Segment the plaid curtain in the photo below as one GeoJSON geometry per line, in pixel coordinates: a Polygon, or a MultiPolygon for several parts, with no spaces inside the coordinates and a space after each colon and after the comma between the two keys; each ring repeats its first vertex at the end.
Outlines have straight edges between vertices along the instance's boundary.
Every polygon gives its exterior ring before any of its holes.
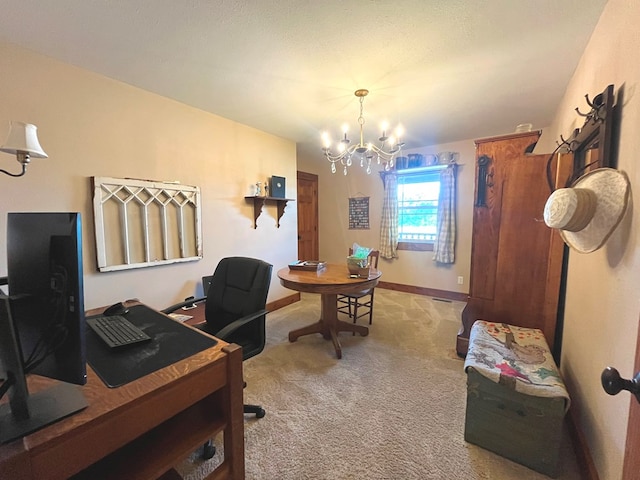
{"type": "Polygon", "coordinates": [[[385,193],[382,211],[379,252],[380,256],[388,259],[397,258],[398,230],[398,214],[397,191],[397,175],[393,173],[387,173],[384,177],[384,185],[385,193]]]}
{"type": "Polygon", "coordinates": [[[456,174],[457,166],[453,164],[442,170],[440,177],[440,191],[438,203],[437,223],[438,231],[436,241],[434,247],[434,253],[433,260],[439,263],[448,264],[453,264],[455,260],[456,220],[456,174]]]}

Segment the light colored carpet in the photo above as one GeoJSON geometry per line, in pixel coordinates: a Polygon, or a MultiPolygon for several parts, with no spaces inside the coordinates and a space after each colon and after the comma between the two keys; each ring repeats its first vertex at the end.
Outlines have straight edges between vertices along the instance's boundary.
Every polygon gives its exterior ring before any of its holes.
{"type": "MultiPolygon", "coordinates": [[[[261,419],[245,415],[245,446],[246,476],[247,480],[386,479],[415,480],[438,479],[504,479],[535,480],[547,477],[464,441],[466,382],[462,360],[455,354],[455,340],[464,303],[438,301],[429,297],[376,289],[374,321],[367,338],[340,333],[344,358],[337,360],[331,343],[318,334],[302,337],[295,343],[288,342],[287,332],[318,320],[320,312],[320,296],[304,293],[301,301],[269,314],[267,318],[267,346],[261,354],[243,363],[248,388],[244,391],[246,403],[260,403],[268,413],[261,419]]],[[[202,479],[221,460],[220,452],[210,461],[202,461],[197,453],[177,468],[184,478],[194,480],[202,479]]],[[[575,458],[565,433],[560,480],[580,480],[575,458]]],[[[222,449],[220,436],[216,441],[218,449],[222,449]]]]}

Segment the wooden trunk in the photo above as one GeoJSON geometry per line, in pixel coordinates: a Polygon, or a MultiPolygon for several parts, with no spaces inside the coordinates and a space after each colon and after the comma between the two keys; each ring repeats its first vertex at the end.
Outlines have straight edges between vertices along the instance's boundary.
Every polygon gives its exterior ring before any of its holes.
{"type": "MultiPolygon", "coordinates": [[[[480,140],[476,140],[476,185],[475,189],[469,298],[462,314],[462,325],[456,341],[457,354],[464,357],[467,353],[469,333],[473,323],[480,319],[542,330],[550,347],[554,351],[554,346],[564,250],[564,244],[558,233],[545,225],[543,218],[544,205],[551,192],[546,179],[546,168],[549,155],[532,155],[524,152],[538,141],[540,132],[536,131],[480,140]]],[[[554,177],[570,168],[571,161],[568,159],[556,170],[556,162],[552,163],[554,177]]]]}
{"type": "Polygon", "coordinates": [[[548,398],[529,396],[505,387],[486,378],[471,367],[467,372],[467,401],[465,421],[465,440],[496,453],[509,459],[552,477],[558,475],[559,458],[566,401],[562,398],[548,398]]]}

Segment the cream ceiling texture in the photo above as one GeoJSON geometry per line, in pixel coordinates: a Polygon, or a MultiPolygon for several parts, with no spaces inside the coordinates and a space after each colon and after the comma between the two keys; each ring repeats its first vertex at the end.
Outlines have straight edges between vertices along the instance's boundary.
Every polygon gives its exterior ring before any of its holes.
{"type": "Polygon", "coordinates": [[[366,128],[374,136],[382,119],[406,127],[406,147],[411,148],[512,132],[519,123],[532,123],[535,129],[549,124],[606,0],[287,0],[221,1],[199,0],[55,0],[0,0],[0,39],[297,142],[299,155],[321,158],[319,132],[329,128],[336,135],[341,124],[348,121],[355,129],[359,103],[353,93],[358,87],[371,90],[364,104],[366,128]]]}

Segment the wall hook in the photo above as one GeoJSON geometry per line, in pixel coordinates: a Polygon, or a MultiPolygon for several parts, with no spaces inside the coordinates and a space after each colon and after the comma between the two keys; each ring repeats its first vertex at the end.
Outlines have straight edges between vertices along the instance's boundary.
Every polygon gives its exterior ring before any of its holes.
{"type": "Polygon", "coordinates": [[[487,187],[493,186],[493,182],[490,182],[490,177],[492,180],[493,174],[488,171],[489,165],[492,159],[484,154],[477,160],[478,168],[477,178],[478,182],[476,190],[476,195],[475,207],[486,207],[486,199],[487,187]]]}
{"type": "Polygon", "coordinates": [[[567,140],[561,135],[560,136],[561,142],[559,145],[559,147],[566,146],[568,151],[565,153],[569,153],[572,152],[572,146],[571,142],[567,140]]]}
{"type": "Polygon", "coordinates": [[[593,110],[592,110],[585,114],[580,111],[578,106],[577,108],[576,106],[575,110],[578,114],[579,115],[583,117],[588,117],[592,116],[593,112],[593,110]]]}
{"type": "Polygon", "coordinates": [[[601,107],[603,102],[603,97],[602,93],[599,94],[594,97],[594,99],[592,103],[589,99],[589,95],[585,94],[586,101],[589,106],[593,109],[597,109],[601,107]]]}

